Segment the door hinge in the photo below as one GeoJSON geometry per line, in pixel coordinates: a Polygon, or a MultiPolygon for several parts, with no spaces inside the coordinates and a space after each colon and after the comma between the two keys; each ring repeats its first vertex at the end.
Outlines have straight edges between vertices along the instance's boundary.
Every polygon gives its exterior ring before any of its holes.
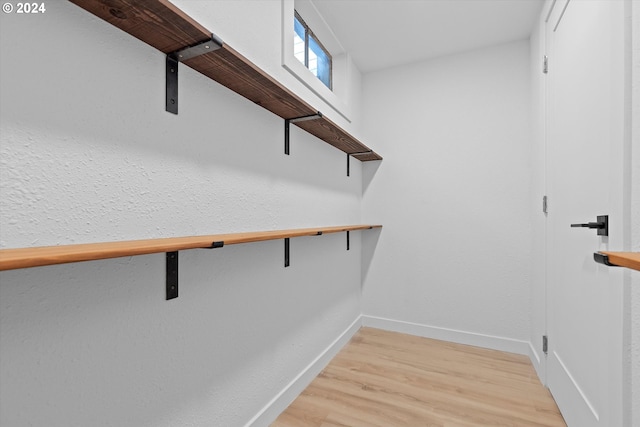
{"type": "Polygon", "coordinates": [[[543,73],[546,74],[548,73],[548,56],[546,55],[544,55],[543,60],[543,73]]]}
{"type": "Polygon", "coordinates": [[[548,213],[548,198],[545,194],[543,197],[542,206],[542,210],[544,214],[548,213]]]}
{"type": "Polygon", "coordinates": [[[543,335],[542,340],[542,349],[544,354],[546,355],[548,352],[548,339],[547,335],[543,335]]]}

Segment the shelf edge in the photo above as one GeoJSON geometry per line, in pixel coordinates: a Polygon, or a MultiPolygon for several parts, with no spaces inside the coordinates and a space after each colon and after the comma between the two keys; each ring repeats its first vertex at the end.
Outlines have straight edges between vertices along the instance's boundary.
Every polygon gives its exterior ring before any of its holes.
{"type": "Polygon", "coordinates": [[[623,252],[605,251],[602,251],[594,253],[594,259],[598,262],[606,265],[624,267],[635,270],[640,271],[640,252],[623,252]],[[606,264],[607,261],[610,264],[606,264]]]}
{"type": "Polygon", "coordinates": [[[336,233],[340,232],[381,228],[382,225],[366,225],[333,226],[300,229],[278,230],[197,236],[109,242],[25,248],[5,249],[0,249],[0,271],[70,263],[169,252],[193,249],[207,249],[223,242],[224,246],[245,243],[336,233]]]}

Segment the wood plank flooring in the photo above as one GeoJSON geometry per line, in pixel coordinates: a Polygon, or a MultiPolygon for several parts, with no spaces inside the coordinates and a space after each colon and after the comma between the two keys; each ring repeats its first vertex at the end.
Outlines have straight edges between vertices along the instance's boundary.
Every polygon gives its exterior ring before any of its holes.
{"type": "Polygon", "coordinates": [[[321,373],[272,425],[272,427],[377,427],[426,427],[533,426],[566,426],[550,393],[539,381],[529,359],[525,356],[363,327],[321,373]]]}

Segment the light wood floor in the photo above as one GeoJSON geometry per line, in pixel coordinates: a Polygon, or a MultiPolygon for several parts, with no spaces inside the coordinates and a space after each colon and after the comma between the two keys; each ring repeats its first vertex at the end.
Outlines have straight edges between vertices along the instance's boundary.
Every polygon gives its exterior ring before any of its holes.
{"type": "Polygon", "coordinates": [[[272,427],[354,427],[359,426],[408,427],[551,426],[566,426],[549,391],[540,383],[530,362],[526,356],[462,345],[363,327],[324,370],[272,425],[272,427]]]}

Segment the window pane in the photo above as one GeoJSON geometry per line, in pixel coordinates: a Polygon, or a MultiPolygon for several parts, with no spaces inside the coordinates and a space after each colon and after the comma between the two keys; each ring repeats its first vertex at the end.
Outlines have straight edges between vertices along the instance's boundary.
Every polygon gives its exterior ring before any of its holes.
{"type": "MultiPolygon", "coordinates": [[[[317,76],[318,75],[317,70],[318,64],[317,66],[318,60],[317,56],[314,51],[310,50],[308,54],[308,62],[309,60],[308,66],[309,70],[315,75],[317,76]]],[[[310,41],[312,40],[310,36],[310,41]]]]}
{"type": "Polygon", "coordinates": [[[296,16],[294,19],[294,56],[303,64],[305,64],[305,44],[304,40],[305,36],[305,30],[303,26],[296,16]]]}
{"type": "Polygon", "coordinates": [[[314,37],[310,36],[309,39],[309,64],[308,68],[329,88],[331,89],[331,59],[314,37]]]}

